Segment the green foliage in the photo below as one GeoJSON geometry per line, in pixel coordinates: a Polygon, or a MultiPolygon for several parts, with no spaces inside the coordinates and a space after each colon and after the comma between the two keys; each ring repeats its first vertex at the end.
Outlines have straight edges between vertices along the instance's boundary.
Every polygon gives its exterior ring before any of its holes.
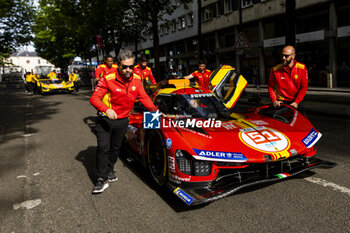
{"type": "Polygon", "coordinates": [[[10,53],[20,46],[28,44],[32,40],[31,29],[32,24],[33,20],[33,16],[35,11],[30,2],[23,0],[0,0],[0,64],[3,64],[3,58],[6,58],[10,56],[10,53]]]}
{"type": "MultiPolygon", "coordinates": [[[[52,63],[59,67],[66,67],[74,56],[80,56],[84,59],[96,56],[96,35],[101,35],[103,40],[103,45],[104,55],[114,50],[117,54],[123,42],[137,42],[141,40],[141,31],[147,31],[154,34],[156,48],[159,47],[158,28],[158,22],[164,22],[163,15],[170,14],[178,7],[165,0],[92,0],[39,0],[39,9],[35,21],[34,29],[35,35],[34,43],[38,54],[52,63]]],[[[181,1],[185,3],[191,2],[188,0],[181,1]]]]}

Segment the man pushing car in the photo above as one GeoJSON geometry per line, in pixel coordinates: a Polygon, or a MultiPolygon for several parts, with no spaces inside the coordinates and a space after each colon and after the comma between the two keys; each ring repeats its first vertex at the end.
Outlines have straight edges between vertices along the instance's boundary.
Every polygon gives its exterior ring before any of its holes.
{"type": "Polygon", "coordinates": [[[133,73],[135,58],[131,50],[125,49],[117,55],[118,69],[114,72],[103,76],[99,81],[90,99],[90,103],[98,110],[98,117],[95,129],[97,138],[96,166],[97,172],[97,179],[92,192],[94,194],[101,193],[109,186],[108,182],[112,182],[118,179],[114,170],[114,166],[117,160],[121,147],[122,141],[126,133],[129,121],[128,117],[134,105],[136,98],[150,111],[156,111],[157,107],[153,103],[144,90],[140,76],[133,73]]]}

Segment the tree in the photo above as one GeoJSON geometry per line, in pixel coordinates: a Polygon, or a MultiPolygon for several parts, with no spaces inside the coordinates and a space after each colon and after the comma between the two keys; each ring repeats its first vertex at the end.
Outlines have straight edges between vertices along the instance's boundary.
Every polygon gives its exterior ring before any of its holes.
{"type": "Polygon", "coordinates": [[[124,41],[124,31],[123,23],[125,15],[124,13],[128,6],[127,0],[98,0],[94,1],[86,0],[41,0],[39,13],[35,20],[35,44],[38,54],[51,62],[57,66],[65,67],[74,56],[81,56],[84,60],[91,59],[96,41],[96,34],[102,35],[104,45],[103,49],[107,54],[113,49],[117,54],[122,44],[115,41],[124,41]]]}
{"type": "Polygon", "coordinates": [[[33,21],[34,9],[31,3],[27,1],[23,0],[0,0],[0,64],[4,64],[4,58],[8,58],[13,51],[17,48],[21,46],[29,44],[32,39],[32,31],[31,29],[33,21]]]}

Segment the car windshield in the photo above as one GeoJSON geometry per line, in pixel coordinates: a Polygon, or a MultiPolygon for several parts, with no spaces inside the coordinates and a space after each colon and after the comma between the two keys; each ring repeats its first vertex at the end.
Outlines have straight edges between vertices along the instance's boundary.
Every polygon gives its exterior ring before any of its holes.
{"type": "Polygon", "coordinates": [[[228,115],[227,110],[221,102],[211,93],[200,93],[198,94],[190,94],[164,95],[160,95],[156,98],[155,103],[164,114],[173,115],[178,115],[186,117],[206,119],[211,118],[220,118],[228,115]]]}
{"type": "Polygon", "coordinates": [[[63,82],[61,80],[57,79],[50,79],[49,82],[51,84],[60,84],[63,82]]]}

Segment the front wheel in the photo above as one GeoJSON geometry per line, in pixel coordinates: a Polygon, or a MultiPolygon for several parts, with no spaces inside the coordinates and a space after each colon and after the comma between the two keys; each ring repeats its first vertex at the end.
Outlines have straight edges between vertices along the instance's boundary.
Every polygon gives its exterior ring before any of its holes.
{"type": "Polygon", "coordinates": [[[164,186],[166,183],[168,179],[167,170],[167,156],[165,147],[163,137],[160,131],[152,131],[149,136],[149,139],[147,144],[148,166],[148,167],[153,178],[156,183],[160,186],[164,186]]]}

